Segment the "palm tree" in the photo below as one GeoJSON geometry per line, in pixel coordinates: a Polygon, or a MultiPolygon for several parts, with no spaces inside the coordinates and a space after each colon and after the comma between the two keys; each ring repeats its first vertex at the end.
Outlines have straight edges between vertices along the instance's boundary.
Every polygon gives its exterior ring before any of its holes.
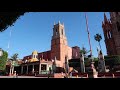
{"type": "Polygon", "coordinates": [[[11,59],[14,61],[17,61],[18,57],[18,54],[16,53],[12,56],[11,55],[11,59]]]}
{"type": "Polygon", "coordinates": [[[84,57],[88,56],[87,55],[87,53],[91,52],[89,51],[83,46],[81,50],[80,51],[81,56],[83,52],[84,57]]]}
{"type": "Polygon", "coordinates": [[[95,35],[94,38],[95,40],[99,42],[100,49],[101,49],[102,51],[100,42],[102,39],[101,33],[100,35],[99,33],[95,35]]]}
{"type": "Polygon", "coordinates": [[[84,58],[84,64],[83,62],[84,69],[84,71],[83,69],[84,73],[85,71],[84,72],[85,68],[86,63],[88,63],[89,65],[90,61],[89,62],[88,58],[87,54],[91,51],[89,50],[88,50],[83,46],[81,50],[80,49],[80,54],[82,58],[84,58]],[[83,55],[84,57],[82,57],[82,53],[83,55]]]}
{"type": "Polygon", "coordinates": [[[18,60],[18,54],[16,52],[12,57],[11,55],[11,59],[12,63],[11,61],[12,74],[13,74],[14,68],[14,62],[18,60]]]}

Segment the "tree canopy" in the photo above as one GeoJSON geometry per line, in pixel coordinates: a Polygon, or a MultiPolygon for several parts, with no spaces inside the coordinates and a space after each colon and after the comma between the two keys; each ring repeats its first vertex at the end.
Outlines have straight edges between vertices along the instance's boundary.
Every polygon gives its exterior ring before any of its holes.
{"type": "Polygon", "coordinates": [[[102,38],[101,34],[96,34],[94,37],[96,41],[100,42],[102,38]]]}
{"type": "Polygon", "coordinates": [[[3,54],[0,58],[0,70],[4,71],[6,68],[6,64],[8,57],[8,53],[5,51],[3,51],[3,54]]]}
{"type": "Polygon", "coordinates": [[[10,26],[11,26],[15,23],[17,19],[19,19],[20,16],[25,14],[25,12],[0,12],[0,32],[4,31],[6,29],[10,26]]]}
{"type": "Polygon", "coordinates": [[[81,51],[80,49],[80,54],[84,53],[83,54],[85,58],[87,55],[90,51],[89,51],[84,47],[82,47],[81,51]]]}
{"type": "Polygon", "coordinates": [[[11,55],[11,60],[14,61],[16,61],[18,58],[18,53],[15,53],[12,57],[11,55]]]}

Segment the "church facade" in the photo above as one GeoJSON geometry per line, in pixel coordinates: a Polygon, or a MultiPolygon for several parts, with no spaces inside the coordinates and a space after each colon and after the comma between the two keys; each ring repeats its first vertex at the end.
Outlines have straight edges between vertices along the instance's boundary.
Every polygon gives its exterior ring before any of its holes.
{"type": "Polygon", "coordinates": [[[107,53],[109,56],[112,55],[120,55],[120,12],[110,12],[110,20],[108,19],[107,18],[104,12],[104,21],[102,22],[102,26],[104,34],[105,41],[107,52],[107,53]]]}
{"type": "Polygon", "coordinates": [[[35,51],[31,53],[33,54],[24,57],[23,59],[23,63],[21,65],[21,74],[25,73],[29,74],[27,73],[36,71],[40,73],[39,74],[44,70],[49,71],[50,67],[52,69],[53,67],[52,66],[55,62],[56,67],[63,69],[65,69],[65,59],[69,60],[73,58],[80,58],[80,48],[78,46],[70,47],[68,45],[67,38],[65,34],[65,28],[63,23],[62,25],[59,21],[57,24],[54,24],[53,29],[53,33],[51,41],[51,50],[50,50],[43,52],[39,52],[35,51]]]}

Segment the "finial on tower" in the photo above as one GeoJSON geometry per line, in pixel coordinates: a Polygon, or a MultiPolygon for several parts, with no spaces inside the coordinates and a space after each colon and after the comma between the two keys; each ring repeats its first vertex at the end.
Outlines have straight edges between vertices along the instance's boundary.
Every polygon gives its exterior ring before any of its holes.
{"type": "Polygon", "coordinates": [[[54,24],[55,26],[55,22],[54,20],[54,24]]]}
{"type": "Polygon", "coordinates": [[[107,22],[107,18],[105,12],[104,13],[104,22],[107,22]]]}
{"type": "Polygon", "coordinates": [[[60,23],[60,19],[58,23],[59,25],[60,23]]]}

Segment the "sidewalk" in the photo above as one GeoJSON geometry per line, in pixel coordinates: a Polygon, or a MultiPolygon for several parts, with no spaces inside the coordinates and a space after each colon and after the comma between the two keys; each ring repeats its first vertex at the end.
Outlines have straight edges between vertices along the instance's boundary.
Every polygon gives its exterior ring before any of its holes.
{"type": "MultiPolygon", "coordinates": [[[[46,77],[41,77],[29,76],[19,76],[16,78],[48,78],[46,77]]],[[[0,78],[15,78],[12,76],[0,76],[0,78]]]]}

